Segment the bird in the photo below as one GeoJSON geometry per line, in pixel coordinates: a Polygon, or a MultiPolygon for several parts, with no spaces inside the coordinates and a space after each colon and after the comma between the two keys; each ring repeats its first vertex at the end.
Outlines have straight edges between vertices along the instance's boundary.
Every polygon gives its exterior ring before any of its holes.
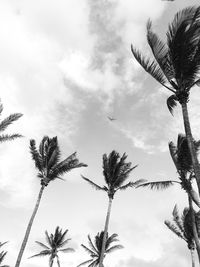
{"type": "Polygon", "coordinates": [[[106,117],[111,121],[117,120],[115,118],[108,116],[106,117]]]}

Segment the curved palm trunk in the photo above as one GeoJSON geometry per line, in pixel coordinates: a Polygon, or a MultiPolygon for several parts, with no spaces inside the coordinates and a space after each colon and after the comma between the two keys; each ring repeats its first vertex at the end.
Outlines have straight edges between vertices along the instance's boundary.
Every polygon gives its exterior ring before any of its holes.
{"type": "Polygon", "coordinates": [[[193,169],[194,167],[195,176],[198,188],[199,195],[200,197],[200,167],[198,161],[197,156],[194,145],[193,140],[190,124],[188,112],[187,105],[188,104],[185,103],[181,104],[182,108],[182,111],[184,124],[186,136],[192,159],[193,169]]]}
{"type": "Polygon", "coordinates": [[[195,267],[195,260],[194,255],[194,251],[195,250],[191,249],[190,250],[191,255],[192,267],[195,267]]]}
{"type": "Polygon", "coordinates": [[[38,196],[37,201],[35,206],[31,217],[28,224],[23,241],[19,252],[15,266],[15,267],[19,267],[20,265],[21,260],[26,246],[31,229],[33,222],[39,206],[43,191],[45,187],[46,186],[41,186],[41,188],[38,196]]]}
{"type": "Polygon", "coordinates": [[[109,201],[107,213],[105,224],[104,230],[104,234],[103,239],[101,253],[99,263],[99,267],[103,267],[103,262],[105,251],[106,242],[106,238],[108,230],[109,221],[111,212],[112,200],[114,200],[110,197],[109,196],[109,201]]]}
{"type": "Polygon", "coordinates": [[[199,261],[200,264],[200,244],[198,235],[196,226],[195,217],[195,216],[193,208],[192,201],[190,197],[191,196],[188,196],[189,202],[189,206],[192,212],[192,225],[194,238],[197,252],[199,261]]]}

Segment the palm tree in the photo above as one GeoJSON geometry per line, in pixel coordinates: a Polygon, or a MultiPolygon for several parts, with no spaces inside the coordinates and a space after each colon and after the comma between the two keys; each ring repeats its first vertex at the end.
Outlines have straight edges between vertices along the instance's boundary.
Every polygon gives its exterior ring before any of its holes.
{"type": "Polygon", "coordinates": [[[55,230],[55,233],[49,235],[47,231],[45,231],[47,245],[41,242],[37,241],[35,241],[37,244],[41,246],[44,250],[43,250],[39,253],[29,258],[31,258],[41,256],[49,256],[49,267],[52,267],[54,262],[55,257],[56,258],[58,267],[60,267],[60,263],[58,253],[61,252],[63,253],[74,252],[74,249],[72,248],[62,248],[72,239],[67,239],[65,238],[68,231],[69,230],[65,230],[63,233],[62,230],[58,225],[55,230]]]}
{"type": "Polygon", "coordinates": [[[182,216],[180,216],[178,212],[177,206],[176,204],[172,213],[173,217],[173,222],[167,221],[169,220],[165,220],[165,225],[175,234],[180,238],[184,240],[187,244],[187,246],[190,251],[191,255],[192,267],[195,267],[195,263],[194,256],[195,245],[193,231],[192,224],[191,211],[189,208],[185,208],[183,211],[182,216]]]}
{"type": "MultiPolygon", "coordinates": [[[[97,234],[95,237],[94,242],[92,242],[90,235],[88,235],[89,247],[86,246],[82,244],[81,245],[86,251],[86,252],[90,254],[91,259],[85,261],[77,266],[78,267],[88,264],[89,264],[88,267],[97,267],[100,263],[100,258],[103,240],[104,235],[104,231],[101,231],[103,232],[97,234]]],[[[106,241],[104,257],[106,256],[106,254],[110,253],[118,249],[122,249],[124,247],[121,245],[117,245],[111,246],[112,243],[120,240],[117,239],[118,234],[113,234],[110,236],[109,237],[107,232],[106,235],[106,241]]]]}
{"type": "MultiPolygon", "coordinates": [[[[180,184],[181,188],[185,190],[188,196],[189,205],[191,213],[193,229],[193,233],[197,251],[200,263],[200,246],[199,237],[197,231],[196,221],[195,216],[195,212],[192,205],[192,199],[199,208],[200,204],[199,198],[197,194],[194,190],[192,186],[192,181],[195,177],[194,170],[192,163],[192,159],[187,140],[186,136],[179,134],[177,141],[177,146],[172,142],[169,143],[169,148],[171,156],[176,168],[179,177],[178,177],[180,181],[170,180],[150,182],[146,182],[137,186],[138,187],[150,187],[150,189],[165,189],[171,186],[176,183],[180,184]]],[[[195,153],[197,153],[199,149],[200,145],[199,141],[197,142],[193,140],[194,145],[195,149],[195,153]]]]}
{"type": "Polygon", "coordinates": [[[145,58],[137,49],[132,46],[130,47],[135,58],[144,69],[163,86],[173,94],[167,99],[167,105],[171,113],[178,102],[180,103],[182,110],[185,131],[192,158],[192,163],[194,167],[195,177],[197,184],[199,193],[200,195],[200,168],[194,146],[193,141],[188,112],[187,104],[189,100],[189,94],[191,89],[196,85],[200,86],[199,68],[200,70],[200,7],[188,7],[178,12],[177,12],[172,22],[169,26],[166,35],[167,38],[166,43],[162,41],[152,29],[152,22],[149,20],[147,24],[147,40],[153,54],[153,59],[145,58]]]}
{"type": "Polygon", "coordinates": [[[86,167],[87,165],[79,162],[76,156],[76,152],[71,155],[62,161],[60,161],[60,150],[58,144],[57,137],[50,138],[47,136],[45,136],[40,143],[39,150],[36,149],[36,145],[35,140],[30,140],[30,151],[36,167],[38,170],[38,176],[40,179],[41,186],[37,200],[32,215],[28,224],[24,238],[19,252],[15,267],[19,267],[24,250],[26,246],[31,229],[33,222],[39,206],[44,189],[48,186],[48,184],[56,179],[62,179],[61,176],[73,169],[81,167],[86,167]]]}
{"type": "MultiPolygon", "coordinates": [[[[8,252],[2,251],[0,253],[0,267],[10,267],[7,265],[1,265],[7,253],[8,252]]],[[[1,243],[0,241],[0,248],[8,242],[6,242],[1,243]]]]}
{"type": "Polygon", "coordinates": [[[124,153],[121,158],[119,154],[119,153],[113,150],[108,156],[105,154],[103,156],[103,173],[106,185],[107,186],[100,186],[95,183],[89,179],[83,176],[81,177],[85,180],[96,189],[99,190],[105,191],[107,193],[109,200],[108,208],[107,213],[104,230],[104,235],[102,245],[101,255],[99,263],[99,266],[102,267],[103,265],[104,254],[105,252],[106,238],[111,210],[112,201],[116,192],[119,191],[124,190],[130,187],[135,187],[144,182],[145,180],[141,179],[136,181],[137,182],[129,182],[125,184],[124,184],[132,170],[136,168],[138,166],[131,167],[132,163],[130,162],[125,162],[127,157],[128,156],[124,153]]]}
{"type": "MultiPolygon", "coordinates": [[[[0,122],[0,133],[6,130],[8,126],[12,124],[15,121],[19,119],[22,115],[21,113],[16,113],[12,114],[7,117],[0,122]]],[[[18,134],[14,133],[16,134],[0,134],[0,142],[10,141],[20,137],[22,137],[22,135],[18,134]]],[[[0,115],[1,115],[3,110],[3,106],[1,102],[0,104],[0,115]]]]}

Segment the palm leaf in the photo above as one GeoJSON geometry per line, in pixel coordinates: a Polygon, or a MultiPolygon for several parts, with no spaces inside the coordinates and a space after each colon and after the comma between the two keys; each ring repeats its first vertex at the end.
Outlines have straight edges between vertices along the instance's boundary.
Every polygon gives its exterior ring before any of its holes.
{"type": "Polygon", "coordinates": [[[46,249],[50,249],[50,248],[41,242],[37,241],[35,241],[37,244],[46,249]]]}
{"type": "Polygon", "coordinates": [[[172,213],[174,222],[175,222],[178,227],[183,234],[184,232],[184,227],[180,217],[178,211],[177,205],[175,205],[175,206],[172,213]]]}
{"type": "Polygon", "coordinates": [[[94,250],[94,252],[98,254],[98,251],[94,245],[91,239],[90,235],[88,235],[89,245],[92,250],[94,250]]]}
{"type": "Polygon", "coordinates": [[[89,259],[91,260],[88,260],[82,263],[77,266],[78,267],[85,265],[88,263],[90,263],[94,260],[93,259],[89,259]]]}
{"type": "Polygon", "coordinates": [[[185,240],[185,238],[178,228],[170,222],[166,220],[165,222],[164,220],[165,225],[175,234],[179,237],[185,240]]]}
{"type": "Polygon", "coordinates": [[[168,80],[170,82],[175,76],[173,66],[168,55],[168,50],[165,44],[152,30],[152,24],[151,20],[148,20],[147,25],[147,38],[149,45],[151,48],[153,54],[161,69],[168,80]]]}
{"type": "Polygon", "coordinates": [[[168,188],[174,184],[175,183],[179,183],[180,185],[180,183],[176,181],[169,180],[167,181],[162,181],[150,182],[138,185],[137,187],[148,187],[153,190],[155,189],[158,190],[163,190],[168,188]]]}
{"type": "Polygon", "coordinates": [[[86,181],[93,187],[97,190],[101,190],[105,191],[105,188],[98,185],[89,179],[85,177],[82,175],[80,176],[86,181]]]}
{"type": "Polygon", "coordinates": [[[15,121],[19,119],[23,114],[19,113],[15,113],[8,116],[8,117],[3,120],[0,124],[0,131],[2,131],[7,130],[5,129],[15,121]]]}
{"type": "Polygon", "coordinates": [[[87,252],[92,255],[95,254],[94,251],[93,251],[87,247],[83,244],[80,245],[87,251],[85,252],[87,252]]]}
{"type": "Polygon", "coordinates": [[[0,135],[0,142],[11,141],[15,140],[17,138],[24,137],[22,135],[18,134],[9,134],[11,135],[7,134],[4,134],[0,135]]]}
{"type": "Polygon", "coordinates": [[[1,247],[7,243],[9,242],[7,241],[6,241],[2,243],[0,241],[0,247],[1,247]]]}
{"type": "Polygon", "coordinates": [[[30,257],[29,258],[37,257],[41,257],[49,255],[51,255],[51,251],[49,250],[45,250],[41,251],[41,252],[30,257]]]}
{"type": "Polygon", "coordinates": [[[116,250],[124,248],[122,245],[117,245],[113,246],[110,248],[106,250],[106,253],[110,253],[115,251],[116,250]]]}
{"type": "Polygon", "coordinates": [[[131,50],[133,55],[138,62],[144,69],[147,73],[148,73],[154,78],[161,84],[164,85],[167,81],[164,75],[157,62],[148,58],[143,57],[141,53],[135,48],[131,44],[131,50]]]}
{"type": "Polygon", "coordinates": [[[64,249],[59,249],[59,251],[65,253],[74,252],[76,251],[72,248],[66,248],[64,249]]]}
{"type": "Polygon", "coordinates": [[[33,161],[34,160],[36,168],[38,168],[39,171],[42,171],[42,159],[38,151],[37,152],[36,144],[35,140],[31,139],[30,142],[30,152],[32,156],[33,161]]]}
{"type": "Polygon", "coordinates": [[[177,102],[178,100],[176,96],[177,95],[171,95],[167,100],[167,106],[171,114],[173,115],[173,109],[177,106],[177,102]]]}

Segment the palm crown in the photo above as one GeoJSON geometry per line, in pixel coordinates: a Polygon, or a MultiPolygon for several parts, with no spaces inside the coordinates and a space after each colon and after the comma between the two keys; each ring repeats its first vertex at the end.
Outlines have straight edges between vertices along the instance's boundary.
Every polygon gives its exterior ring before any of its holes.
{"type": "Polygon", "coordinates": [[[68,231],[69,230],[65,230],[63,233],[62,229],[57,226],[54,233],[49,235],[47,231],[45,231],[46,241],[47,241],[47,245],[41,242],[37,241],[34,241],[43,248],[45,249],[41,251],[41,252],[32,256],[31,259],[32,257],[45,256],[49,256],[49,261],[51,267],[53,263],[55,257],[58,257],[58,253],[61,252],[63,253],[74,252],[74,249],[72,248],[64,248],[68,243],[71,239],[66,239],[66,235],[68,231]]]}
{"type": "Polygon", "coordinates": [[[116,191],[120,190],[124,190],[128,188],[129,187],[135,187],[141,183],[145,181],[146,180],[141,179],[136,181],[137,182],[129,182],[125,184],[124,184],[132,170],[136,168],[138,166],[136,165],[132,167],[131,168],[132,163],[130,162],[126,162],[127,155],[124,153],[121,158],[119,154],[119,153],[113,150],[108,156],[105,154],[103,156],[103,173],[106,185],[107,186],[100,186],[93,182],[89,179],[83,176],[81,177],[85,180],[95,188],[95,189],[100,190],[106,191],[109,197],[109,198],[113,198],[116,191]]]}
{"type": "MultiPolygon", "coordinates": [[[[87,264],[89,264],[88,267],[96,267],[100,264],[99,263],[101,252],[103,240],[104,232],[103,230],[102,232],[97,234],[95,237],[94,242],[92,242],[90,235],[88,235],[89,247],[86,246],[82,244],[81,246],[85,249],[86,252],[90,254],[91,259],[84,262],[78,265],[77,267],[87,264]]],[[[110,236],[109,237],[107,232],[106,239],[105,252],[104,256],[105,255],[123,247],[122,245],[117,245],[111,246],[112,243],[118,241],[117,236],[118,236],[117,234],[113,234],[110,236]]]]}
{"type": "Polygon", "coordinates": [[[188,7],[177,13],[169,26],[166,35],[166,43],[162,41],[152,29],[152,24],[150,19],[147,24],[147,40],[153,54],[154,59],[145,58],[137,49],[132,46],[130,47],[135,58],[144,69],[146,71],[162,85],[172,92],[174,94],[167,99],[167,105],[171,113],[178,100],[180,104],[187,103],[190,89],[195,85],[200,85],[199,73],[200,65],[200,7],[188,7]]]}
{"type": "Polygon", "coordinates": [[[176,204],[172,213],[173,217],[173,222],[171,222],[167,220],[164,222],[167,227],[175,234],[182,239],[187,243],[189,249],[194,250],[195,248],[194,238],[192,225],[192,221],[191,212],[188,207],[183,210],[182,216],[180,216],[178,212],[177,206],[176,204]]]}
{"type": "Polygon", "coordinates": [[[42,140],[39,147],[39,150],[36,149],[36,145],[35,140],[31,140],[30,143],[30,151],[36,167],[39,171],[38,176],[41,180],[41,185],[47,186],[49,182],[56,179],[56,178],[61,179],[61,177],[60,176],[69,171],[75,168],[83,167],[87,167],[87,165],[83,163],[79,163],[79,161],[76,156],[76,152],[72,154],[68,157],[62,161],[60,161],[60,150],[58,144],[57,137],[50,138],[46,135],[42,140]]]}

